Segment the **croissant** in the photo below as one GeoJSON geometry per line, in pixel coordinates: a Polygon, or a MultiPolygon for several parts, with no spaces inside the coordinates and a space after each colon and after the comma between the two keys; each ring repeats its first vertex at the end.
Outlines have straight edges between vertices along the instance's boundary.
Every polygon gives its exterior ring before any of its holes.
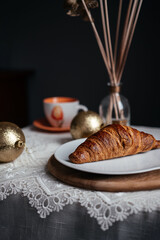
{"type": "Polygon", "coordinates": [[[103,128],[94,134],[88,137],[83,143],[78,146],[74,152],[69,155],[70,161],[77,164],[97,161],[104,160],[136,154],[141,152],[145,152],[149,151],[153,149],[160,148],[160,140],[156,140],[152,135],[147,133],[141,132],[134,128],[128,126],[124,126],[119,124],[111,124],[103,128]]]}

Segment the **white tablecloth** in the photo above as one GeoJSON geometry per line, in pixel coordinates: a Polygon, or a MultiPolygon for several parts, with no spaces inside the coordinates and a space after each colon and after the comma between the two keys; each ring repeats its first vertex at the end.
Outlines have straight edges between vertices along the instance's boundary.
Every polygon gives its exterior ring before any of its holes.
{"type": "MultiPolygon", "coordinates": [[[[78,203],[81,207],[85,208],[89,217],[93,218],[97,221],[97,225],[101,231],[106,231],[117,222],[122,221],[126,221],[131,215],[134,216],[143,212],[159,211],[160,207],[160,190],[133,192],[124,193],[122,192],[117,193],[93,191],[89,191],[73,187],[62,183],[49,174],[46,168],[46,165],[50,157],[61,144],[72,140],[69,132],[65,133],[53,133],[40,131],[30,126],[23,129],[26,139],[26,150],[13,162],[4,164],[0,164],[0,200],[5,201],[11,195],[15,195],[19,194],[21,197],[26,196],[30,205],[37,210],[37,215],[41,218],[46,218],[56,212],[58,213],[63,212],[67,205],[70,206],[78,203]]],[[[152,134],[158,139],[160,139],[160,129],[157,128],[141,127],[136,128],[152,134]]]]}

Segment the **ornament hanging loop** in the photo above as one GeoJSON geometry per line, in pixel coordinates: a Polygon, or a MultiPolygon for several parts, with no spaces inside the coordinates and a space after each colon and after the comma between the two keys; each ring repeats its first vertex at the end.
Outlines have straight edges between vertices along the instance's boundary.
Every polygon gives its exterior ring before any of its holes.
{"type": "Polygon", "coordinates": [[[15,147],[20,148],[24,147],[25,143],[21,140],[19,140],[15,143],[15,147]]]}

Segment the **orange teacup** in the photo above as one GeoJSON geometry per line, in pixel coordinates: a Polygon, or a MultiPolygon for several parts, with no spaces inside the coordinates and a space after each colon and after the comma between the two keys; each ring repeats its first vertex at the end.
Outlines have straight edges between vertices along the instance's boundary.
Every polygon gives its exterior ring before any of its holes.
{"type": "Polygon", "coordinates": [[[79,109],[86,111],[88,110],[86,106],[80,104],[78,99],[70,97],[52,97],[48,98],[45,98],[43,101],[43,106],[45,115],[51,126],[56,127],[62,127],[66,128],[70,127],[71,122],[72,120],[78,112],[79,109]]]}

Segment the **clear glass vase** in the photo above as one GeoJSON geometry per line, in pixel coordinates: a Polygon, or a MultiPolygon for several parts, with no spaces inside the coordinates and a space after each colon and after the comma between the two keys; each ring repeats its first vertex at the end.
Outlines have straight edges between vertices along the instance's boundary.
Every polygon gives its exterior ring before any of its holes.
{"type": "Polygon", "coordinates": [[[103,119],[104,125],[106,125],[114,123],[118,123],[124,125],[130,125],[130,106],[128,101],[124,96],[120,94],[120,85],[114,85],[108,84],[109,92],[109,94],[105,97],[102,100],[99,106],[99,113],[102,119],[103,119]]]}

